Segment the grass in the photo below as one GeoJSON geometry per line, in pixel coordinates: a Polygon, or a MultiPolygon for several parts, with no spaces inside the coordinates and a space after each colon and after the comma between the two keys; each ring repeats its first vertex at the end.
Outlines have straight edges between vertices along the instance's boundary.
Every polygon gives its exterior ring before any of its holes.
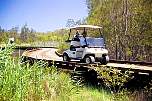
{"type": "Polygon", "coordinates": [[[84,88],[80,88],[80,91],[78,95],[72,95],[72,98],[76,100],[72,100],[75,101],[111,101],[112,97],[111,94],[102,89],[101,91],[97,89],[96,89],[93,87],[82,87],[84,88]]]}
{"type": "Polygon", "coordinates": [[[68,74],[57,70],[56,67],[52,66],[53,67],[48,67],[45,62],[40,61],[36,62],[32,65],[27,64],[23,64],[20,62],[20,58],[16,59],[17,58],[12,58],[11,53],[12,55],[12,46],[8,45],[4,50],[0,50],[0,101],[51,101],[131,101],[132,96],[130,96],[126,90],[127,93],[121,92],[117,94],[113,94],[101,88],[92,87],[88,86],[81,86],[76,82],[72,80],[68,74]]]}

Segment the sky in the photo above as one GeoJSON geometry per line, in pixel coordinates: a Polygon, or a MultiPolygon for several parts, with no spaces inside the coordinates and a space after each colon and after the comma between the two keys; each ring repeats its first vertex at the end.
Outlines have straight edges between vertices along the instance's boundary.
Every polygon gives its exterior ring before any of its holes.
{"type": "Polygon", "coordinates": [[[0,26],[5,29],[10,29],[13,27],[20,27],[26,24],[30,27],[39,32],[43,32],[52,31],[57,29],[64,28],[68,19],[72,19],[76,20],[85,18],[86,16],[87,18],[87,11],[86,0],[0,0],[0,26]]]}

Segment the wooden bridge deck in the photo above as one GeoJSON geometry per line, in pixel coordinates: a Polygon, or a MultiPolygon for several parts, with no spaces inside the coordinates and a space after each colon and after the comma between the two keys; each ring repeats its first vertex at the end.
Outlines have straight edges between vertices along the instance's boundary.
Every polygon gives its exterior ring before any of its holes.
{"type": "MultiPolygon", "coordinates": [[[[64,65],[68,65],[69,67],[69,65],[79,67],[81,67],[84,66],[82,67],[93,68],[90,66],[94,65],[92,66],[101,65],[97,63],[95,64],[91,64],[79,63],[75,61],[72,62],[72,61],[68,63],[69,62],[63,62],[63,61],[62,57],[59,57],[55,52],[58,50],[54,48],[36,48],[38,49],[28,50],[24,52],[23,52],[22,56],[29,57],[34,59],[43,60],[47,60],[56,61],[56,63],[64,65]]],[[[152,74],[152,65],[147,66],[143,65],[132,64],[120,63],[109,63],[105,66],[110,67],[112,67],[120,69],[127,70],[129,69],[135,72],[140,72],[152,74]]]]}

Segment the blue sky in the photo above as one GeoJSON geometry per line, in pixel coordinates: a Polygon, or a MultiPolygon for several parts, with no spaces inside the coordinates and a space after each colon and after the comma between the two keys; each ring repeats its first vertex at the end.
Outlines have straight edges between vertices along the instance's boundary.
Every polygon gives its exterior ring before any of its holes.
{"type": "Polygon", "coordinates": [[[85,0],[0,0],[0,26],[5,29],[9,29],[16,26],[19,27],[23,26],[26,22],[28,26],[31,27],[37,31],[43,32],[52,31],[59,28],[64,28],[66,24],[67,20],[67,19],[71,19],[71,18],[76,20],[84,18],[87,16],[87,8],[85,0]]]}

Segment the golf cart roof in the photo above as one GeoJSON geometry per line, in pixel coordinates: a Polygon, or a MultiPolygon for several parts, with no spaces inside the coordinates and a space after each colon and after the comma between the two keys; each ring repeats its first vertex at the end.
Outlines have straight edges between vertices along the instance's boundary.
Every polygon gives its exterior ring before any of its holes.
{"type": "Polygon", "coordinates": [[[69,28],[72,29],[79,30],[83,30],[86,29],[84,30],[91,29],[101,29],[102,27],[90,25],[79,25],[77,26],[69,28]]]}

